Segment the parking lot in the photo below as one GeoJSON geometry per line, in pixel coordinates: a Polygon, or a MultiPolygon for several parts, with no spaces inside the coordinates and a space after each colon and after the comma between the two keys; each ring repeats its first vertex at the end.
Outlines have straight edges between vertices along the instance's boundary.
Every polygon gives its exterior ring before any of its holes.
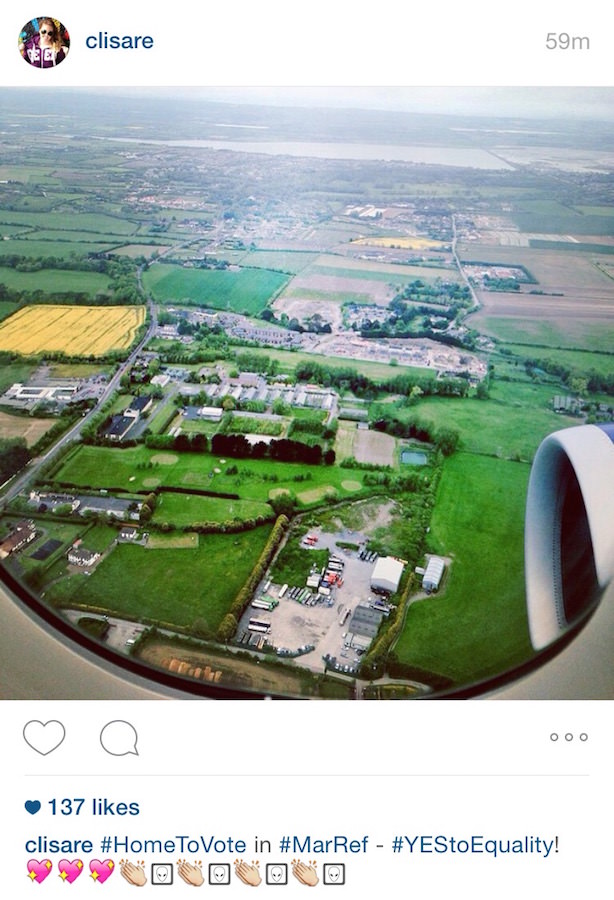
{"type": "MultiPolygon", "coordinates": [[[[247,630],[250,619],[256,619],[270,624],[270,632],[265,636],[267,641],[276,647],[292,653],[281,653],[280,657],[296,655],[295,651],[308,645],[313,645],[314,649],[299,655],[300,664],[316,672],[323,672],[326,666],[325,656],[329,658],[334,657],[342,668],[355,669],[360,662],[360,657],[354,649],[343,647],[352,613],[358,604],[367,604],[372,596],[370,580],[376,559],[368,562],[359,558],[358,552],[342,549],[337,546],[337,541],[365,544],[361,535],[333,534],[321,533],[315,528],[313,532],[319,538],[314,546],[319,550],[325,549],[343,562],[343,586],[332,586],[330,599],[321,598],[312,606],[289,597],[292,587],[304,588],[305,585],[291,585],[280,599],[279,595],[282,585],[271,584],[266,593],[268,597],[279,599],[278,605],[272,611],[248,607],[239,624],[238,635],[247,630]]],[[[305,555],[310,553],[309,546],[304,546],[305,555]]]]}

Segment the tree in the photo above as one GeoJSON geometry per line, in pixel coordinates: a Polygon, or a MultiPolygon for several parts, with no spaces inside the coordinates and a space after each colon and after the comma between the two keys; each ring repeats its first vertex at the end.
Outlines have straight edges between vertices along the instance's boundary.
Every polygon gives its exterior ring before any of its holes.
{"type": "Polygon", "coordinates": [[[571,391],[580,396],[585,396],[587,392],[588,386],[588,379],[585,377],[579,376],[575,376],[569,379],[569,386],[571,391]]]}
{"type": "Polygon", "coordinates": [[[436,448],[445,456],[451,456],[455,451],[457,449],[460,437],[458,432],[453,429],[443,427],[436,432],[434,441],[436,448]]]}
{"type": "Polygon", "coordinates": [[[238,623],[236,617],[231,613],[227,613],[222,620],[217,631],[217,638],[220,642],[225,643],[235,634],[238,623]]]}

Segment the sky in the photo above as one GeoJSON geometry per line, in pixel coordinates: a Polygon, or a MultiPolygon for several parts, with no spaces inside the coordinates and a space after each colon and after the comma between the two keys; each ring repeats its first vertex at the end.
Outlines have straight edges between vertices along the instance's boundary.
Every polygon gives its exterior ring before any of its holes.
{"type": "Polygon", "coordinates": [[[416,88],[396,87],[285,87],[247,86],[243,87],[161,88],[142,89],[134,88],[116,88],[108,90],[134,95],[142,91],[148,94],[195,96],[212,101],[285,106],[297,106],[391,110],[404,112],[549,119],[562,118],[614,120],[614,88],[592,87],[517,87],[420,87],[416,88]]]}

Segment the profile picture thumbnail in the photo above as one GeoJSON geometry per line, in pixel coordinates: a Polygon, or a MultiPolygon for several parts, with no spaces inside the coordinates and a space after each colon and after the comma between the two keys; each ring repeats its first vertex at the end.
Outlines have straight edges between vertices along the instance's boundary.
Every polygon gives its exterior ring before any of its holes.
{"type": "Polygon", "coordinates": [[[68,53],[70,45],[70,37],[67,29],[58,19],[47,16],[40,16],[28,21],[19,34],[19,52],[27,63],[36,68],[52,68],[63,62],[68,53]]]}

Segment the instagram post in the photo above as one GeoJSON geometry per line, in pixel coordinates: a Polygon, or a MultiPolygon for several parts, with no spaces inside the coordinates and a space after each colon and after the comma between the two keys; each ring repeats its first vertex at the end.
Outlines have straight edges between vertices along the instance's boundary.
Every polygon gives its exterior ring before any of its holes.
{"type": "MultiPolygon", "coordinates": [[[[612,696],[610,587],[614,562],[614,417],[612,217],[612,87],[594,85],[450,86],[444,64],[449,47],[424,70],[443,84],[359,87],[346,84],[361,73],[356,61],[324,87],[331,66],[305,67],[313,51],[302,50],[285,84],[259,87],[253,81],[271,74],[264,57],[280,40],[259,21],[260,51],[237,34],[236,59],[213,49],[201,65],[180,50],[190,17],[156,34],[143,34],[143,16],[111,17],[105,26],[63,15],[28,19],[4,65],[0,264],[1,472],[0,558],[3,613],[3,694],[7,699],[184,696],[343,699],[431,699],[495,695],[541,699],[603,699],[612,696]]],[[[568,61],[577,76],[591,79],[599,42],[588,31],[550,30],[536,44],[533,78],[568,61]]],[[[382,55],[374,58],[374,76],[416,75],[382,55]]],[[[224,28],[216,17],[201,24],[210,32],[224,28]]],[[[322,51],[334,44],[334,15],[322,51]]]]}
{"type": "Polygon", "coordinates": [[[98,10],[71,2],[36,9],[11,0],[0,29],[0,705],[3,741],[2,885],[11,897],[165,894],[321,896],[509,897],[602,897],[609,884],[604,799],[611,791],[612,628],[614,600],[614,89],[604,10],[522,2],[506,13],[480,2],[421,9],[316,0],[304,8],[271,0],[227,6],[108,4],[98,10]]]}

